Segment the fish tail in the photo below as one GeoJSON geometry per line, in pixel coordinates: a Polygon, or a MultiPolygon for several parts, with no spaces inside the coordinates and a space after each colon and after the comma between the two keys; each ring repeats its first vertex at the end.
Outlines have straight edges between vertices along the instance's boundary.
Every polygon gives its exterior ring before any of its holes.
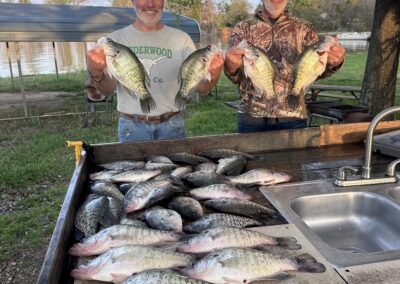
{"type": "Polygon", "coordinates": [[[298,271],[306,272],[319,273],[325,272],[326,268],[322,263],[317,262],[317,261],[314,257],[307,253],[296,256],[292,259],[298,271]]]}
{"type": "Polygon", "coordinates": [[[301,245],[297,243],[297,240],[293,237],[277,237],[276,240],[279,246],[283,247],[287,249],[293,250],[297,250],[301,249],[301,245]]]}
{"type": "Polygon", "coordinates": [[[187,101],[183,93],[181,92],[183,91],[179,91],[175,98],[175,104],[180,110],[184,110],[186,105],[187,101]]]}
{"type": "Polygon", "coordinates": [[[152,97],[150,96],[148,96],[148,97],[142,100],[143,99],[140,99],[140,103],[141,109],[143,112],[144,113],[148,113],[151,111],[149,110],[154,110],[156,107],[156,103],[152,97]]]}

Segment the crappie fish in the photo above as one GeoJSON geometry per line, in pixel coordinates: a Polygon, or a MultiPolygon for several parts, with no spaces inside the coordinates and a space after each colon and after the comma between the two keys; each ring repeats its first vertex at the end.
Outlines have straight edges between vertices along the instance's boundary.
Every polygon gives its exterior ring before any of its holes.
{"type": "Polygon", "coordinates": [[[232,186],[224,184],[213,184],[208,186],[196,188],[191,190],[190,193],[193,197],[199,200],[210,199],[233,198],[237,198],[241,199],[248,200],[252,199],[252,196],[243,192],[232,186]]]}
{"type": "Polygon", "coordinates": [[[210,162],[210,160],[204,157],[199,156],[195,155],[185,152],[181,152],[177,153],[172,153],[166,156],[174,162],[183,163],[194,165],[198,165],[200,163],[205,163],[210,162]]]}
{"type": "Polygon", "coordinates": [[[209,162],[207,163],[198,164],[197,167],[196,165],[195,171],[201,171],[216,172],[217,168],[217,164],[209,162]]]}
{"type": "Polygon", "coordinates": [[[180,88],[176,96],[175,100],[175,104],[180,110],[185,109],[186,101],[190,93],[194,91],[198,86],[201,81],[205,79],[209,81],[211,80],[211,75],[209,69],[211,63],[214,55],[222,52],[214,45],[208,45],[207,47],[199,49],[195,51],[190,55],[186,59],[182,64],[179,72],[180,76],[179,85],[180,83],[180,88]]]}
{"type": "Polygon", "coordinates": [[[101,222],[102,227],[106,228],[119,223],[123,211],[123,207],[122,200],[119,200],[112,197],[106,197],[106,205],[101,222]]]}
{"type": "Polygon", "coordinates": [[[170,176],[174,177],[172,178],[177,178],[177,179],[181,178],[187,174],[191,173],[193,170],[191,166],[187,166],[185,167],[181,167],[177,168],[171,172],[170,176]]]}
{"type": "Polygon", "coordinates": [[[186,175],[181,179],[195,186],[199,187],[206,186],[219,183],[223,183],[227,181],[223,175],[220,175],[214,172],[206,171],[198,171],[186,175]]]}
{"type": "Polygon", "coordinates": [[[114,183],[106,182],[100,182],[102,181],[98,182],[90,183],[89,186],[91,193],[98,194],[98,195],[112,197],[122,202],[123,198],[123,195],[116,185],[114,183]]]}
{"type": "Polygon", "coordinates": [[[266,246],[279,246],[294,249],[300,249],[301,247],[297,242],[295,238],[290,237],[280,238],[273,237],[254,231],[242,228],[228,227],[215,227],[203,231],[186,241],[181,243],[177,247],[177,251],[185,253],[205,253],[231,247],[252,248],[262,248],[266,246]]]}
{"type": "Polygon", "coordinates": [[[76,279],[85,280],[95,280],[111,282],[121,282],[133,274],[148,270],[157,269],[166,269],[190,266],[194,262],[194,257],[189,255],[165,250],[158,248],[147,246],[129,245],[111,249],[107,252],[72,270],[70,274],[76,279]]]}
{"type": "Polygon", "coordinates": [[[115,42],[109,38],[102,37],[98,42],[97,45],[103,48],[106,59],[107,68],[109,73],[120,83],[126,88],[128,92],[134,99],[139,98],[142,112],[147,113],[156,108],[156,104],[149,91],[146,85],[150,85],[150,79],[143,65],[131,49],[124,45],[115,42]]]}
{"type": "Polygon", "coordinates": [[[298,98],[300,94],[305,95],[309,86],[325,71],[328,55],[327,51],[331,48],[332,45],[338,41],[338,37],[325,36],[323,40],[306,49],[300,56],[296,63],[294,64],[291,75],[291,81],[293,82],[293,86],[288,96],[293,96],[298,98]]]}
{"type": "Polygon", "coordinates": [[[129,171],[123,172],[112,176],[110,179],[111,181],[119,183],[129,183],[140,182],[145,181],[160,174],[162,170],[131,170],[129,171]]]}
{"type": "Polygon", "coordinates": [[[193,199],[194,198],[179,196],[181,197],[176,197],[168,204],[168,208],[169,208],[176,211],[183,216],[195,220],[203,216],[203,210],[201,205],[197,200],[193,199]]]}
{"type": "Polygon", "coordinates": [[[89,174],[89,179],[93,181],[102,181],[107,182],[111,181],[111,177],[120,173],[120,171],[112,170],[106,170],[102,171],[89,174]]]}
{"type": "Polygon", "coordinates": [[[128,213],[142,209],[154,203],[167,198],[175,194],[178,190],[172,187],[172,182],[168,180],[164,180],[154,181],[153,180],[139,183],[133,187],[128,191],[124,197],[123,204],[124,209],[125,213],[128,213]]]}
{"type": "Polygon", "coordinates": [[[151,270],[149,271],[145,271],[134,275],[130,277],[120,284],[207,284],[207,282],[191,279],[174,272],[167,270],[151,270]]]}
{"type": "Polygon", "coordinates": [[[149,226],[155,229],[161,230],[172,231],[179,233],[183,232],[182,231],[182,219],[180,215],[176,211],[156,206],[148,210],[144,214],[145,219],[149,226]]]}
{"type": "Polygon", "coordinates": [[[102,220],[106,205],[107,201],[105,197],[93,194],[90,194],[85,201],[79,208],[76,214],[74,225],[83,233],[85,237],[88,237],[95,234],[102,220]]]}
{"type": "Polygon", "coordinates": [[[248,217],[259,220],[260,219],[266,220],[277,215],[277,212],[274,210],[253,202],[236,198],[224,198],[220,199],[214,199],[205,201],[204,204],[206,206],[217,210],[226,213],[230,213],[242,215],[248,217]]]}
{"type": "Polygon", "coordinates": [[[230,156],[232,157],[223,158],[218,160],[218,164],[216,172],[218,174],[235,175],[240,173],[244,167],[246,165],[247,161],[244,157],[240,156],[230,156]]]}
{"type": "Polygon", "coordinates": [[[79,243],[74,244],[68,251],[72,256],[85,256],[98,255],[103,253],[114,247],[119,247],[127,245],[161,245],[179,240],[179,236],[175,233],[147,228],[142,228],[129,225],[115,225],[105,229],[90,237],[84,239],[79,243]]]}
{"type": "Polygon", "coordinates": [[[144,167],[144,162],[142,161],[119,161],[115,162],[100,164],[98,166],[105,169],[110,170],[125,171],[135,169],[140,169],[144,167]]]}
{"type": "Polygon", "coordinates": [[[244,50],[243,63],[245,76],[250,79],[254,88],[256,92],[256,97],[260,99],[264,98],[269,101],[273,101],[277,99],[274,89],[274,81],[275,77],[278,73],[277,68],[272,61],[268,56],[264,50],[248,43],[246,40],[244,40],[237,45],[244,50]]]}
{"type": "Polygon", "coordinates": [[[168,157],[164,156],[151,156],[146,159],[147,162],[158,163],[168,163],[173,164],[173,163],[168,157]]]}
{"type": "Polygon", "coordinates": [[[254,169],[242,174],[238,176],[227,177],[228,180],[234,184],[241,184],[250,185],[254,184],[261,185],[270,185],[280,183],[287,182],[291,180],[291,176],[285,173],[273,172],[267,169],[259,168],[258,169],[254,169]]]}
{"type": "Polygon", "coordinates": [[[167,171],[172,170],[179,167],[180,166],[172,163],[166,163],[150,162],[146,162],[145,167],[145,169],[150,170],[160,170],[163,172],[167,171]]]}
{"type": "Polygon", "coordinates": [[[263,224],[253,219],[245,217],[230,214],[220,213],[212,213],[202,217],[198,220],[189,224],[184,227],[184,231],[190,233],[198,233],[209,228],[219,227],[224,226],[240,228],[253,227],[258,226],[262,226],[263,224]]]}
{"type": "Polygon", "coordinates": [[[254,156],[243,152],[237,151],[232,149],[220,148],[221,149],[216,149],[199,152],[198,155],[207,157],[211,159],[215,159],[226,158],[232,156],[236,156],[238,155],[248,159],[252,159],[256,158],[254,156]]]}
{"type": "Polygon", "coordinates": [[[147,227],[146,223],[140,220],[132,219],[131,219],[124,217],[125,218],[121,218],[120,223],[122,225],[126,225],[138,227],[143,228],[147,228],[147,227]]]}
{"type": "Polygon", "coordinates": [[[129,190],[130,189],[137,184],[139,183],[137,182],[133,182],[135,183],[123,183],[118,185],[119,190],[124,194],[126,194],[129,190]]]}
{"type": "Polygon", "coordinates": [[[314,257],[306,253],[293,257],[287,257],[265,253],[257,250],[245,248],[228,248],[216,252],[212,252],[202,259],[196,262],[192,267],[183,269],[182,272],[186,275],[192,278],[213,283],[250,283],[254,281],[267,280],[283,280],[293,277],[286,273],[286,271],[293,271],[317,273],[321,273],[325,272],[326,268],[323,264],[318,262],[314,257]]]}

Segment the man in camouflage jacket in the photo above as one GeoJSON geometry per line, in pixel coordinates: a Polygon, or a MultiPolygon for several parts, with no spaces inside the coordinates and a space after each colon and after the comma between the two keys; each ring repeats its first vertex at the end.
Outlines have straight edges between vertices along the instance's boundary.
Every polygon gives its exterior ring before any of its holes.
{"type": "MultiPolygon", "coordinates": [[[[291,87],[291,72],[294,64],[305,49],[319,41],[319,37],[311,24],[305,21],[290,15],[285,10],[288,0],[263,0],[263,9],[257,12],[254,18],[245,20],[237,24],[233,29],[230,40],[230,48],[225,55],[225,72],[232,82],[238,84],[241,101],[238,116],[238,131],[242,133],[247,132],[275,130],[297,128],[305,128],[307,115],[304,98],[304,93],[294,105],[288,102],[287,95],[291,87]],[[267,99],[253,100],[255,91],[250,79],[245,76],[243,70],[243,60],[244,50],[237,46],[244,39],[251,44],[264,50],[277,68],[278,74],[275,78],[274,85],[275,93],[284,95],[278,95],[278,103],[272,107],[267,99]]],[[[326,70],[318,79],[325,78],[331,75],[340,68],[344,59],[345,49],[336,41],[328,52],[326,70]]]]}

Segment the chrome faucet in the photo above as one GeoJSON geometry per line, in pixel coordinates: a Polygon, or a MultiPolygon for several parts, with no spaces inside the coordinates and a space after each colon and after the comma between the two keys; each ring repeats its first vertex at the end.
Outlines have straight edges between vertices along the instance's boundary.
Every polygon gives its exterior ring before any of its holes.
{"type": "Polygon", "coordinates": [[[377,184],[390,183],[394,183],[398,181],[395,171],[396,166],[400,163],[400,159],[395,160],[388,165],[386,173],[386,177],[378,178],[371,178],[371,161],[372,153],[373,133],[378,123],[385,117],[389,115],[400,111],[400,106],[394,106],[385,110],[380,113],[373,119],[368,128],[366,140],[365,153],[364,164],[362,168],[362,172],[361,179],[352,179],[348,180],[346,176],[346,170],[350,170],[355,172],[358,170],[355,168],[346,166],[339,169],[339,175],[338,179],[334,181],[334,184],[338,186],[368,185],[377,184]]]}

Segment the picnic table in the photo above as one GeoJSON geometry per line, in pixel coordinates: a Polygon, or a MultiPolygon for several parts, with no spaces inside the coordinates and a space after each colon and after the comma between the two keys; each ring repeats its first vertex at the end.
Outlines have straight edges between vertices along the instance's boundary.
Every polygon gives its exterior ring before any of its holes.
{"type": "Polygon", "coordinates": [[[316,100],[318,96],[339,99],[355,99],[358,103],[360,98],[361,90],[361,86],[352,86],[334,85],[316,84],[312,84],[309,89],[308,94],[310,98],[312,101],[316,101],[316,100]],[[339,94],[325,93],[328,92],[342,92],[339,94]]]}

